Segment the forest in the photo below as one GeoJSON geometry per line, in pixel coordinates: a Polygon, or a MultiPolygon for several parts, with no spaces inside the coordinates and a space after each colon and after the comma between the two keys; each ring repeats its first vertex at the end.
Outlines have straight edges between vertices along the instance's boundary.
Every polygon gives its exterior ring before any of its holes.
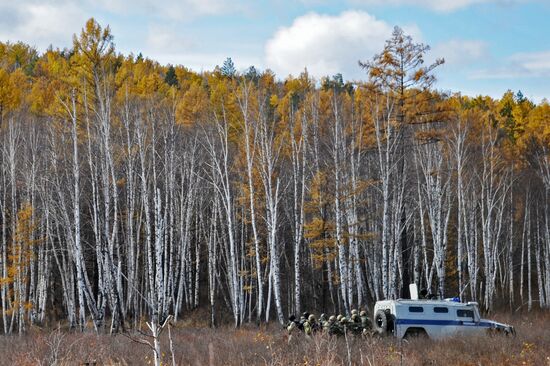
{"type": "Polygon", "coordinates": [[[28,328],[64,322],[70,328],[115,333],[138,326],[143,319],[161,326],[167,318],[180,319],[202,308],[210,326],[286,321],[287,316],[307,311],[348,314],[352,308],[371,309],[377,299],[408,297],[408,285],[413,282],[437,295],[479,302],[485,311],[523,311],[550,308],[550,103],[530,101],[519,91],[508,91],[499,99],[483,96],[473,97],[438,90],[436,78],[445,61],[424,62],[431,48],[414,40],[397,27],[377,56],[357,63],[364,71],[364,80],[346,81],[340,74],[316,80],[305,71],[297,76],[274,75],[270,70],[237,71],[230,57],[212,71],[195,72],[181,65],[162,65],[141,55],[116,53],[110,28],[89,19],[69,50],[50,48],[43,53],[24,43],[0,43],[0,284],[1,328],[4,333],[24,333],[28,328]]]}

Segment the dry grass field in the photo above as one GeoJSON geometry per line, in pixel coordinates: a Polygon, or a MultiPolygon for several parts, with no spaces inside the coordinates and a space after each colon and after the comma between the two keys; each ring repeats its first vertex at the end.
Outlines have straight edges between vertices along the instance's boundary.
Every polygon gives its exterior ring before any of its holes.
{"type": "MultiPolygon", "coordinates": [[[[170,350],[170,344],[167,331],[161,335],[163,364],[171,365],[174,360],[177,365],[387,365],[550,365],[550,312],[515,315],[497,314],[491,318],[513,324],[517,331],[517,337],[491,336],[468,339],[456,338],[437,341],[418,339],[400,342],[394,339],[366,338],[332,338],[321,335],[309,339],[294,337],[289,343],[284,331],[279,326],[260,327],[248,326],[238,329],[227,327],[212,329],[182,322],[171,327],[173,354],[170,350]]],[[[136,333],[132,337],[121,335],[114,336],[64,331],[50,331],[33,329],[23,336],[0,336],[0,365],[152,365],[152,351],[146,345],[137,343],[135,338],[147,338],[136,333]]]]}

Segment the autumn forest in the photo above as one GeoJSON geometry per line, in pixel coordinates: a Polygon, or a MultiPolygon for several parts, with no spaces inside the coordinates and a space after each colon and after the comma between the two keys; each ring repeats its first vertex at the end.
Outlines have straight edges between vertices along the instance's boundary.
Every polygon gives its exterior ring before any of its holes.
{"type": "Polygon", "coordinates": [[[424,62],[431,49],[396,27],[382,50],[370,60],[353,60],[364,72],[363,80],[347,81],[339,74],[316,80],[305,71],[291,77],[252,67],[238,72],[229,58],[213,71],[195,72],[183,66],[162,65],[141,55],[117,54],[110,29],[90,19],[74,38],[72,49],[49,49],[42,53],[23,43],[0,43],[0,329],[5,333],[24,333],[30,326],[64,322],[71,328],[115,332],[136,327],[142,320],[161,325],[170,315],[177,321],[202,308],[209,325],[284,322],[289,315],[309,311],[348,313],[355,307],[371,311],[376,299],[409,297],[408,286],[412,282],[439,296],[479,302],[484,311],[524,311],[550,307],[550,103],[545,100],[536,103],[511,90],[499,98],[466,96],[437,90],[437,71],[445,66],[444,60],[424,62]]]}

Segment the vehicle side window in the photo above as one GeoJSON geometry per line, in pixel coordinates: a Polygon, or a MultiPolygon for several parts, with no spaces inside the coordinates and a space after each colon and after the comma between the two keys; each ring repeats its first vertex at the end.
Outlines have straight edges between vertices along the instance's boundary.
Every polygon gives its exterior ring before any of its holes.
{"type": "Polygon", "coordinates": [[[457,316],[460,317],[474,318],[474,312],[471,310],[462,309],[458,309],[457,312],[457,316]]]}
{"type": "Polygon", "coordinates": [[[419,306],[410,306],[409,308],[409,312],[414,313],[422,313],[424,311],[423,307],[419,306]]]}
{"type": "Polygon", "coordinates": [[[447,307],[434,307],[434,312],[437,313],[447,313],[449,312],[447,307]]]}

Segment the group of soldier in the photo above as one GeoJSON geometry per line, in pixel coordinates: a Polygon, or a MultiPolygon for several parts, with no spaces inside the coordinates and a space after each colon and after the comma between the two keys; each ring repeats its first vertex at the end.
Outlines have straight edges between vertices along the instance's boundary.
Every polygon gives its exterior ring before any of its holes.
{"type": "Polygon", "coordinates": [[[371,323],[365,310],[359,312],[355,309],[353,309],[350,316],[336,315],[328,316],[322,313],[317,321],[315,315],[304,312],[298,320],[294,315],[289,317],[289,321],[287,325],[287,331],[290,337],[295,333],[302,332],[308,337],[316,333],[321,332],[325,334],[340,336],[348,334],[352,334],[357,336],[367,334],[371,329],[371,323]]]}

